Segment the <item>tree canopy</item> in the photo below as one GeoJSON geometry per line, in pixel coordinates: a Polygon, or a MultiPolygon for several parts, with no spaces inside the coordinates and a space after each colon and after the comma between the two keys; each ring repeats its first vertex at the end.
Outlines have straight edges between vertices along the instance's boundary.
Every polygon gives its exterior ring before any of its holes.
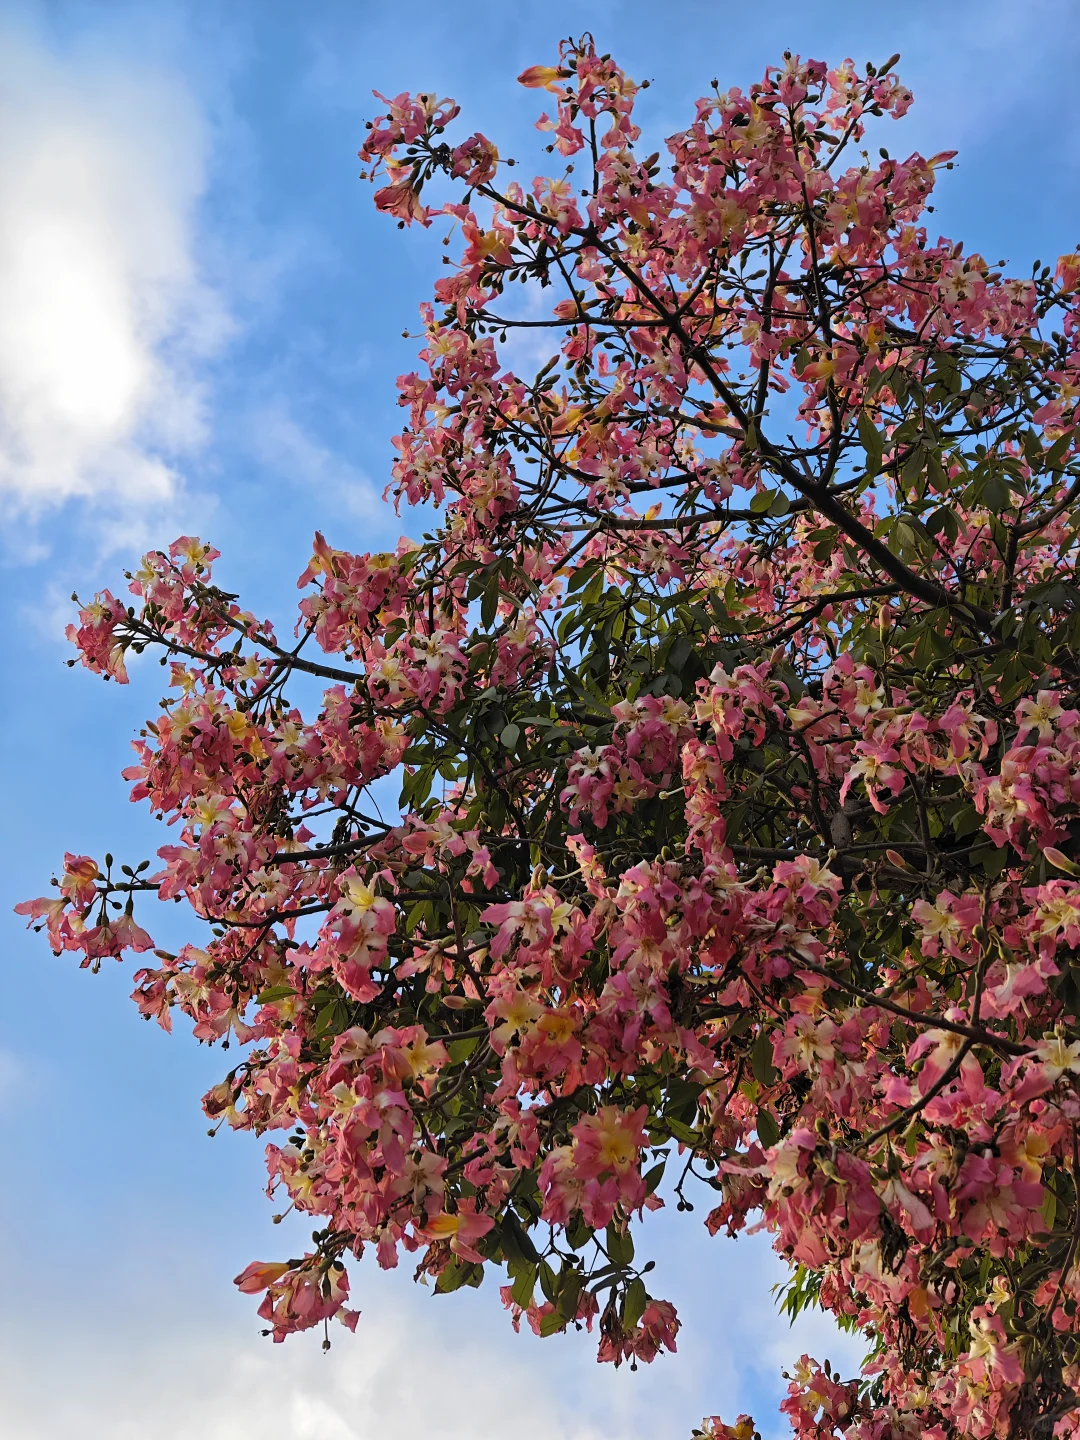
{"type": "MultiPolygon", "coordinates": [[[[804,1357],[782,1402],[797,1436],[863,1440],[1080,1434],[1080,626],[1077,551],[1080,254],[1016,279],[927,228],[928,200],[951,155],[870,158],[862,141],[912,101],[891,67],[784,59],[746,92],[714,86],[661,154],[640,155],[636,84],[587,37],[519,78],[550,96],[538,126],[559,173],[522,183],[483,134],[456,139],[457,105],[427,93],[388,100],[362,145],[378,207],[404,224],[445,225],[448,267],[425,306],[418,368],[397,381],[404,417],[389,487],[396,500],[431,507],[430,531],[386,554],[356,554],[316,535],[294,637],[280,637],[214,580],[212,546],[185,536],[129,577],[132,601],[100,593],[68,631],[85,665],[124,684],[130,656],[159,653],[170,691],[135,743],[132,795],[178,826],[156,869],[69,855],[55,895],[19,907],[86,966],[129,950],[153,960],[136,974],[136,1004],[167,1029],[182,1010],[200,1041],[239,1044],[240,1058],[204,1100],[214,1124],[284,1135],[266,1147],[270,1183],[317,1225],[309,1254],[250,1265],[238,1279],[276,1339],[335,1318],[355,1326],[346,1264],[371,1250],[384,1267],[406,1254],[440,1294],[498,1273],[503,1305],[541,1334],[584,1326],[616,1365],[674,1349],[680,1321],[634,1237],[643,1210],[709,1198],[708,1233],[764,1228],[792,1267],[784,1310],[819,1304],[869,1343],[863,1374],[847,1379],[804,1357]],[[183,899],[200,923],[178,954],[156,949],[135,902],[183,899]]],[[[750,1440],[746,1416],[696,1433],[750,1440]]]]}

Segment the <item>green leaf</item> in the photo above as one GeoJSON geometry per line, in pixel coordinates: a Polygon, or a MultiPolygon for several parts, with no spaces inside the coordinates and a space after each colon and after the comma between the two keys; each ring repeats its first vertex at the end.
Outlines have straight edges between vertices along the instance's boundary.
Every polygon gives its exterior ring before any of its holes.
{"type": "Polygon", "coordinates": [[[997,847],[989,846],[975,852],[972,856],[972,863],[980,866],[985,874],[990,878],[996,878],[1004,868],[1008,860],[1009,846],[997,847]]]}
{"type": "Polygon", "coordinates": [[[913,545],[918,541],[930,542],[930,536],[922,522],[916,517],[906,512],[895,521],[895,528],[903,544],[909,544],[913,545]]]}
{"type": "Polygon", "coordinates": [[[566,1322],[575,1318],[580,1297],[583,1288],[584,1278],[581,1271],[569,1264],[561,1271],[556,1309],[559,1316],[566,1322]]]}
{"type": "Polygon", "coordinates": [[[756,1126],[759,1141],[764,1148],[769,1148],[777,1144],[780,1138],[780,1129],[777,1121],[770,1111],[763,1107],[758,1110],[756,1126]]]}
{"type": "Polygon", "coordinates": [[[909,490],[915,487],[926,468],[926,455],[924,450],[917,445],[912,450],[904,464],[901,473],[903,490],[909,490]]]}
{"type": "Polygon", "coordinates": [[[572,1249],[580,1250],[593,1238],[594,1232],[593,1228],[586,1223],[580,1211],[575,1212],[566,1228],[567,1239],[572,1249]]]}
{"type": "Polygon", "coordinates": [[[666,1160],[661,1160],[643,1176],[648,1196],[654,1193],[663,1177],[666,1166],[666,1160]]]}
{"type": "Polygon", "coordinates": [[[949,506],[940,506],[930,514],[925,523],[926,531],[933,536],[944,530],[947,539],[951,542],[955,541],[959,532],[959,525],[954,511],[949,506]]]}
{"type": "Polygon", "coordinates": [[[503,1215],[501,1230],[504,1242],[508,1242],[511,1249],[515,1250],[520,1258],[535,1268],[540,1263],[540,1256],[530,1236],[513,1211],[509,1209],[503,1215]]]}
{"type": "Polygon", "coordinates": [[[1043,1219],[1047,1231],[1052,1231],[1056,1214],[1057,1198],[1054,1192],[1050,1187],[1046,1187],[1044,1204],[1042,1210],[1043,1219]]]}
{"type": "Polygon", "coordinates": [[[1010,488],[998,474],[989,474],[981,488],[980,499],[984,507],[991,511],[1000,511],[1009,505],[1011,498],[1010,488]]]}
{"type": "Polygon", "coordinates": [[[872,476],[877,475],[881,468],[884,445],[883,437],[865,413],[860,413],[858,420],[858,433],[860,442],[866,455],[866,466],[868,474],[872,476]]]}
{"type": "Polygon", "coordinates": [[[574,571],[567,584],[567,593],[573,593],[587,584],[597,572],[600,562],[593,560],[584,564],[574,571]]]}
{"type": "Polygon", "coordinates": [[[667,670],[676,674],[682,671],[693,649],[693,641],[688,637],[683,635],[678,637],[665,659],[665,665],[667,670]]]}
{"type": "Polygon", "coordinates": [[[773,1086],[780,1080],[780,1074],[773,1065],[772,1058],[773,1049],[771,1035],[762,1028],[756,1037],[751,1056],[751,1064],[754,1076],[763,1086],[773,1086]]]}
{"type": "Polygon", "coordinates": [[[500,575],[497,568],[492,573],[488,581],[484,594],[481,607],[481,625],[486,630],[490,630],[496,618],[500,593],[500,575]]]}
{"type": "Polygon", "coordinates": [[[972,834],[980,828],[982,823],[982,817],[972,804],[963,801],[953,814],[952,826],[954,837],[960,839],[972,834]]]}
{"type": "Polygon", "coordinates": [[[625,1329],[632,1329],[637,1325],[643,1315],[649,1299],[644,1283],[641,1278],[637,1276],[627,1288],[623,1309],[622,1319],[625,1329]]]}
{"type": "Polygon", "coordinates": [[[461,1260],[459,1257],[454,1256],[436,1279],[435,1290],[437,1294],[451,1293],[465,1285],[478,1287],[483,1280],[483,1266],[461,1260]]]}
{"type": "Polygon", "coordinates": [[[614,1265],[622,1267],[632,1263],[635,1251],[634,1243],[629,1228],[621,1232],[613,1221],[608,1225],[606,1235],[606,1247],[609,1258],[614,1265]]]}
{"type": "Polygon", "coordinates": [[[513,750],[516,746],[521,735],[520,727],[516,724],[512,722],[506,725],[502,730],[499,737],[502,745],[509,750],[513,750]]]}
{"type": "Polygon", "coordinates": [[[539,1267],[539,1278],[542,1291],[547,1300],[554,1303],[557,1296],[557,1280],[554,1272],[546,1260],[542,1260],[539,1267]]]}
{"type": "Polygon", "coordinates": [[[695,1146],[701,1144],[701,1137],[696,1130],[682,1122],[670,1117],[665,1117],[664,1121],[668,1135],[686,1145],[695,1146]]]}
{"type": "Polygon", "coordinates": [[[821,1283],[821,1274],[816,1274],[800,1264],[796,1267],[794,1276],[790,1283],[781,1290],[780,1313],[787,1314],[792,1324],[802,1311],[817,1304],[821,1283]]]}
{"type": "Polygon", "coordinates": [[[668,1081],[666,1089],[666,1101],[663,1112],[665,1119],[674,1119],[686,1125],[692,1125],[697,1117],[699,1100],[703,1087],[697,1082],[685,1080],[677,1076],[668,1081]]]}
{"type": "Polygon", "coordinates": [[[512,1300],[523,1309],[527,1309],[531,1303],[538,1271],[535,1265],[527,1264],[518,1274],[514,1280],[511,1289],[512,1300]]]}
{"type": "Polygon", "coordinates": [[[255,998],[258,1004],[267,1004],[293,996],[298,993],[293,987],[286,985],[273,986],[262,992],[255,998]]]}
{"type": "Polygon", "coordinates": [[[1055,470],[1061,468],[1062,461],[1066,453],[1076,438],[1071,430],[1058,438],[1046,453],[1043,462],[1045,469],[1055,470]]]}
{"type": "Polygon", "coordinates": [[[413,933],[420,923],[430,918],[433,913],[433,907],[429,901],[419,901],[410,909],[406,922],[406,933],[413,933]]]}
{"type": "Polygon", "coordinates": [[[587,606],[595,605],[599,600],[603,591],[604,579],[604,572],[599,568],[591,577],[582,597],[583,603],[587,606]]]}
{"type": "Polygon", "coordinates": [[[349,1022],[349,1007],[341,998],[333,1000],[318,1010],[315,1029],[317,1035],[334,1034],[341,1033],[347,1026],[349,1022]]]}

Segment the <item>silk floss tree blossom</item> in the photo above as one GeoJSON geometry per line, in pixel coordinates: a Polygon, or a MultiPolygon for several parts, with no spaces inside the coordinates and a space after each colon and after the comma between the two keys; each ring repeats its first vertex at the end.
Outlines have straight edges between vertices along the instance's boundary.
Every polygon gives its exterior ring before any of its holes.
{"type": "MultiPolygon", "coordinates": [[[[454,102],[423,94],[386,100],[361,149],[380,209],[404,224],[446,228],[446,268],[426,305],[417,368],[397,381],[403,416],[389,489],[397,502],[430,507],[429,534],[384,554],[358,554],[316,535],[293,635],[279,635],[214,580],[215,549],[186,537],[82,609],[69,633],[85,666],[125,684],[131,656],[156,651],[169,669],[169,693],[136,740],[131,794],[175,826],[156,868],[69,855],[53,895],[19,908],[84,965],[139,952],[135,1002],[166,1029],[179,1009],[202,1041],[239,1045],[239,1057],[204,1102],[213,1123],[266,1134],[270,1190],[315,1224],[308,1254],[251,1264],[238,1279],[276,1340],[335,1318],[353,1327],[349,1267],[370,1252],[386,1268],[404,1259],[440,1294],[493,1277],[515,1326],[593,1331],[602,1361],[636,1363],[675,1348],[679,1319],[635,1240],[644,1210],[711,1197],[702,1235],[764,1229],[792,1269],[784,1310],[817,1304],[869,1345],[861,1375],[848,1379],[804,1356],[781,1405],[798,1437],[892,1440],[1080,1435],[1080,594],[1076,582],[1080,485],[1080,254],[1016,279],[928,227],[928,202],[950,155],[870,158],[860,145],[910,106],[892,62],[862,70],[787,57],[748,90],[712,88],[661,154],[640,155],[636,84],[586,38],[520,77],[548,106],[538,122],[554,174],[526,181],[485,135],[463,133],[454,102]],[[178,954],[154,947],[144,900],[184,900],[198,922],[178,954]],[[383,819],[371,787],[397,783],[401,802],[383,819]],[[551,356],[536,372],[515,365],[538,344],[551,356]]],[[[699,1436],[751,1438],[754,1422],[705,1420],[699,1436]]]]}

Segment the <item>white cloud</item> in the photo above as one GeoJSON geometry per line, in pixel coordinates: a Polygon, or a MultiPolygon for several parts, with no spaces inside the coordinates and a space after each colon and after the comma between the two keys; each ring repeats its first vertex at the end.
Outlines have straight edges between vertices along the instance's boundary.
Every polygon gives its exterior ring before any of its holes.
{"type": "Polygon", "coordinates": [[[27,32],[0,31],[0,371],[0,493],[9,509],[32,513],[75,495],[126,508],[169,501],[177,488],[176,459],[203,439],[203,402],[195,368],[223,339],[229,325],[219,300],[200,276],[193,252],[195,211],[204,183],[207,143],[199,111],[179,81],[160,70],[72,54],[59,57],[27,32]]]}
{"type": "Polygon", "coordinates": [[[729,1420],[751,1408],[764,1435],[778,1440],[788,1429],[776,1409],[780,1371],[807,1349],[853,1375],[862,1349],[820,1315],[804,1316],[792,1329],[777,1314],[769,1286],[785,1272],[762,1237],[710,1241],[700,1224],[649,1216],[664,1292],[677,1301],[685,1321],[678,1352],[634,1373],[595,1364],[596,1335],[572,1334],[540,1341],[527,1332],[514,1336],[493,1284],[441,1299],[410,1283],[407,1265],[387,1275],[368,1264],[353,1266],[353,1295],[362,1312],[355,1337],[334,1324],[330,1354],[320,1353],[320,1334],[297,1335],[279,1347],[259,1338],[251,1300],[231,1294],[215,1249],[213,1200],[203,1216],[149,1212],[125,1237],[99,1234],[60,1284],[39,1288],[37,1268],[16,1259],[8,1279],[21,1304],[0,1320],[0,1428],[9,1440],[118,1440],[242,1440],[267,1433],[279,1440],[411,1440],[419,1434],[446,1440],[629,1440],[685,1440],[703,1414],[719,1413],[729,1420]]]}
{"type": "MultiPolygon", "coordinates": [[[[380,1308],[378,1323],[362,1324],[355,1339],[336,1326],[332,1351],[322,1355],[316,1336],[297,1337],[279,1347],[219,1318],[167,1327],[107,1320],[105,1325],[51,1324],[47,1351],[22,1327],[26,1343],[9,1326],[0,1367],[4,1434],[13,1440],[143,1440],[243,1440],[266,1433],[278,1440],[411,1440],[420,1433],[444,1440],[493,1440],[511,1433],[522,1440],[630,1440],[636,1429],[595,1401],[591,1384],[570,1390],[541,1345],[523,1337],[501,1344],[488,1324],[462,1328],[441,1306],[403,1297],[380,1308]]],[[[637,1378],[627,1374],[614,1377],[630,1392],[637,1378]]],[[[682,1440],[688,1426],[676,1425],[670,1433],[682,1440]]]]}

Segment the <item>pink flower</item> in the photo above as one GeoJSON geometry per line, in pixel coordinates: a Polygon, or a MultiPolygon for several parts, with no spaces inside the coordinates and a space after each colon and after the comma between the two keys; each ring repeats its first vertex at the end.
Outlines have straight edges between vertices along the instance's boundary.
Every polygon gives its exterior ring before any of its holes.
{"type": "Polygon", "coordinates": [[[490,1215],[476,1213],[473,1202],[461,1201],[456,1213],[443,1212],[427,1223],[425,1234],[432,1239],[448,1239],[451,1251],[462,1258],[475,1263],[483,1263],[485,1257],[476,1250],[474,1243],[493,1229],[494,1221],[490,1215]]]}
{"type": "Polygon", "coordinates": [[[556,67],[535,65],[528,68],[518,76],[518,83],[529,88],[542,88],[554,91],[559,89],[555,82],[567,76],[568,72],[556,67]]]}
{"type": "Polygon", "coordinates": [[[401,181],[382,188],[376,192],[374,199],[377,208],[398,218],[406,224],[418,220],[425,225],[429,224],[428,212],[410,181],[401,181]]]}

